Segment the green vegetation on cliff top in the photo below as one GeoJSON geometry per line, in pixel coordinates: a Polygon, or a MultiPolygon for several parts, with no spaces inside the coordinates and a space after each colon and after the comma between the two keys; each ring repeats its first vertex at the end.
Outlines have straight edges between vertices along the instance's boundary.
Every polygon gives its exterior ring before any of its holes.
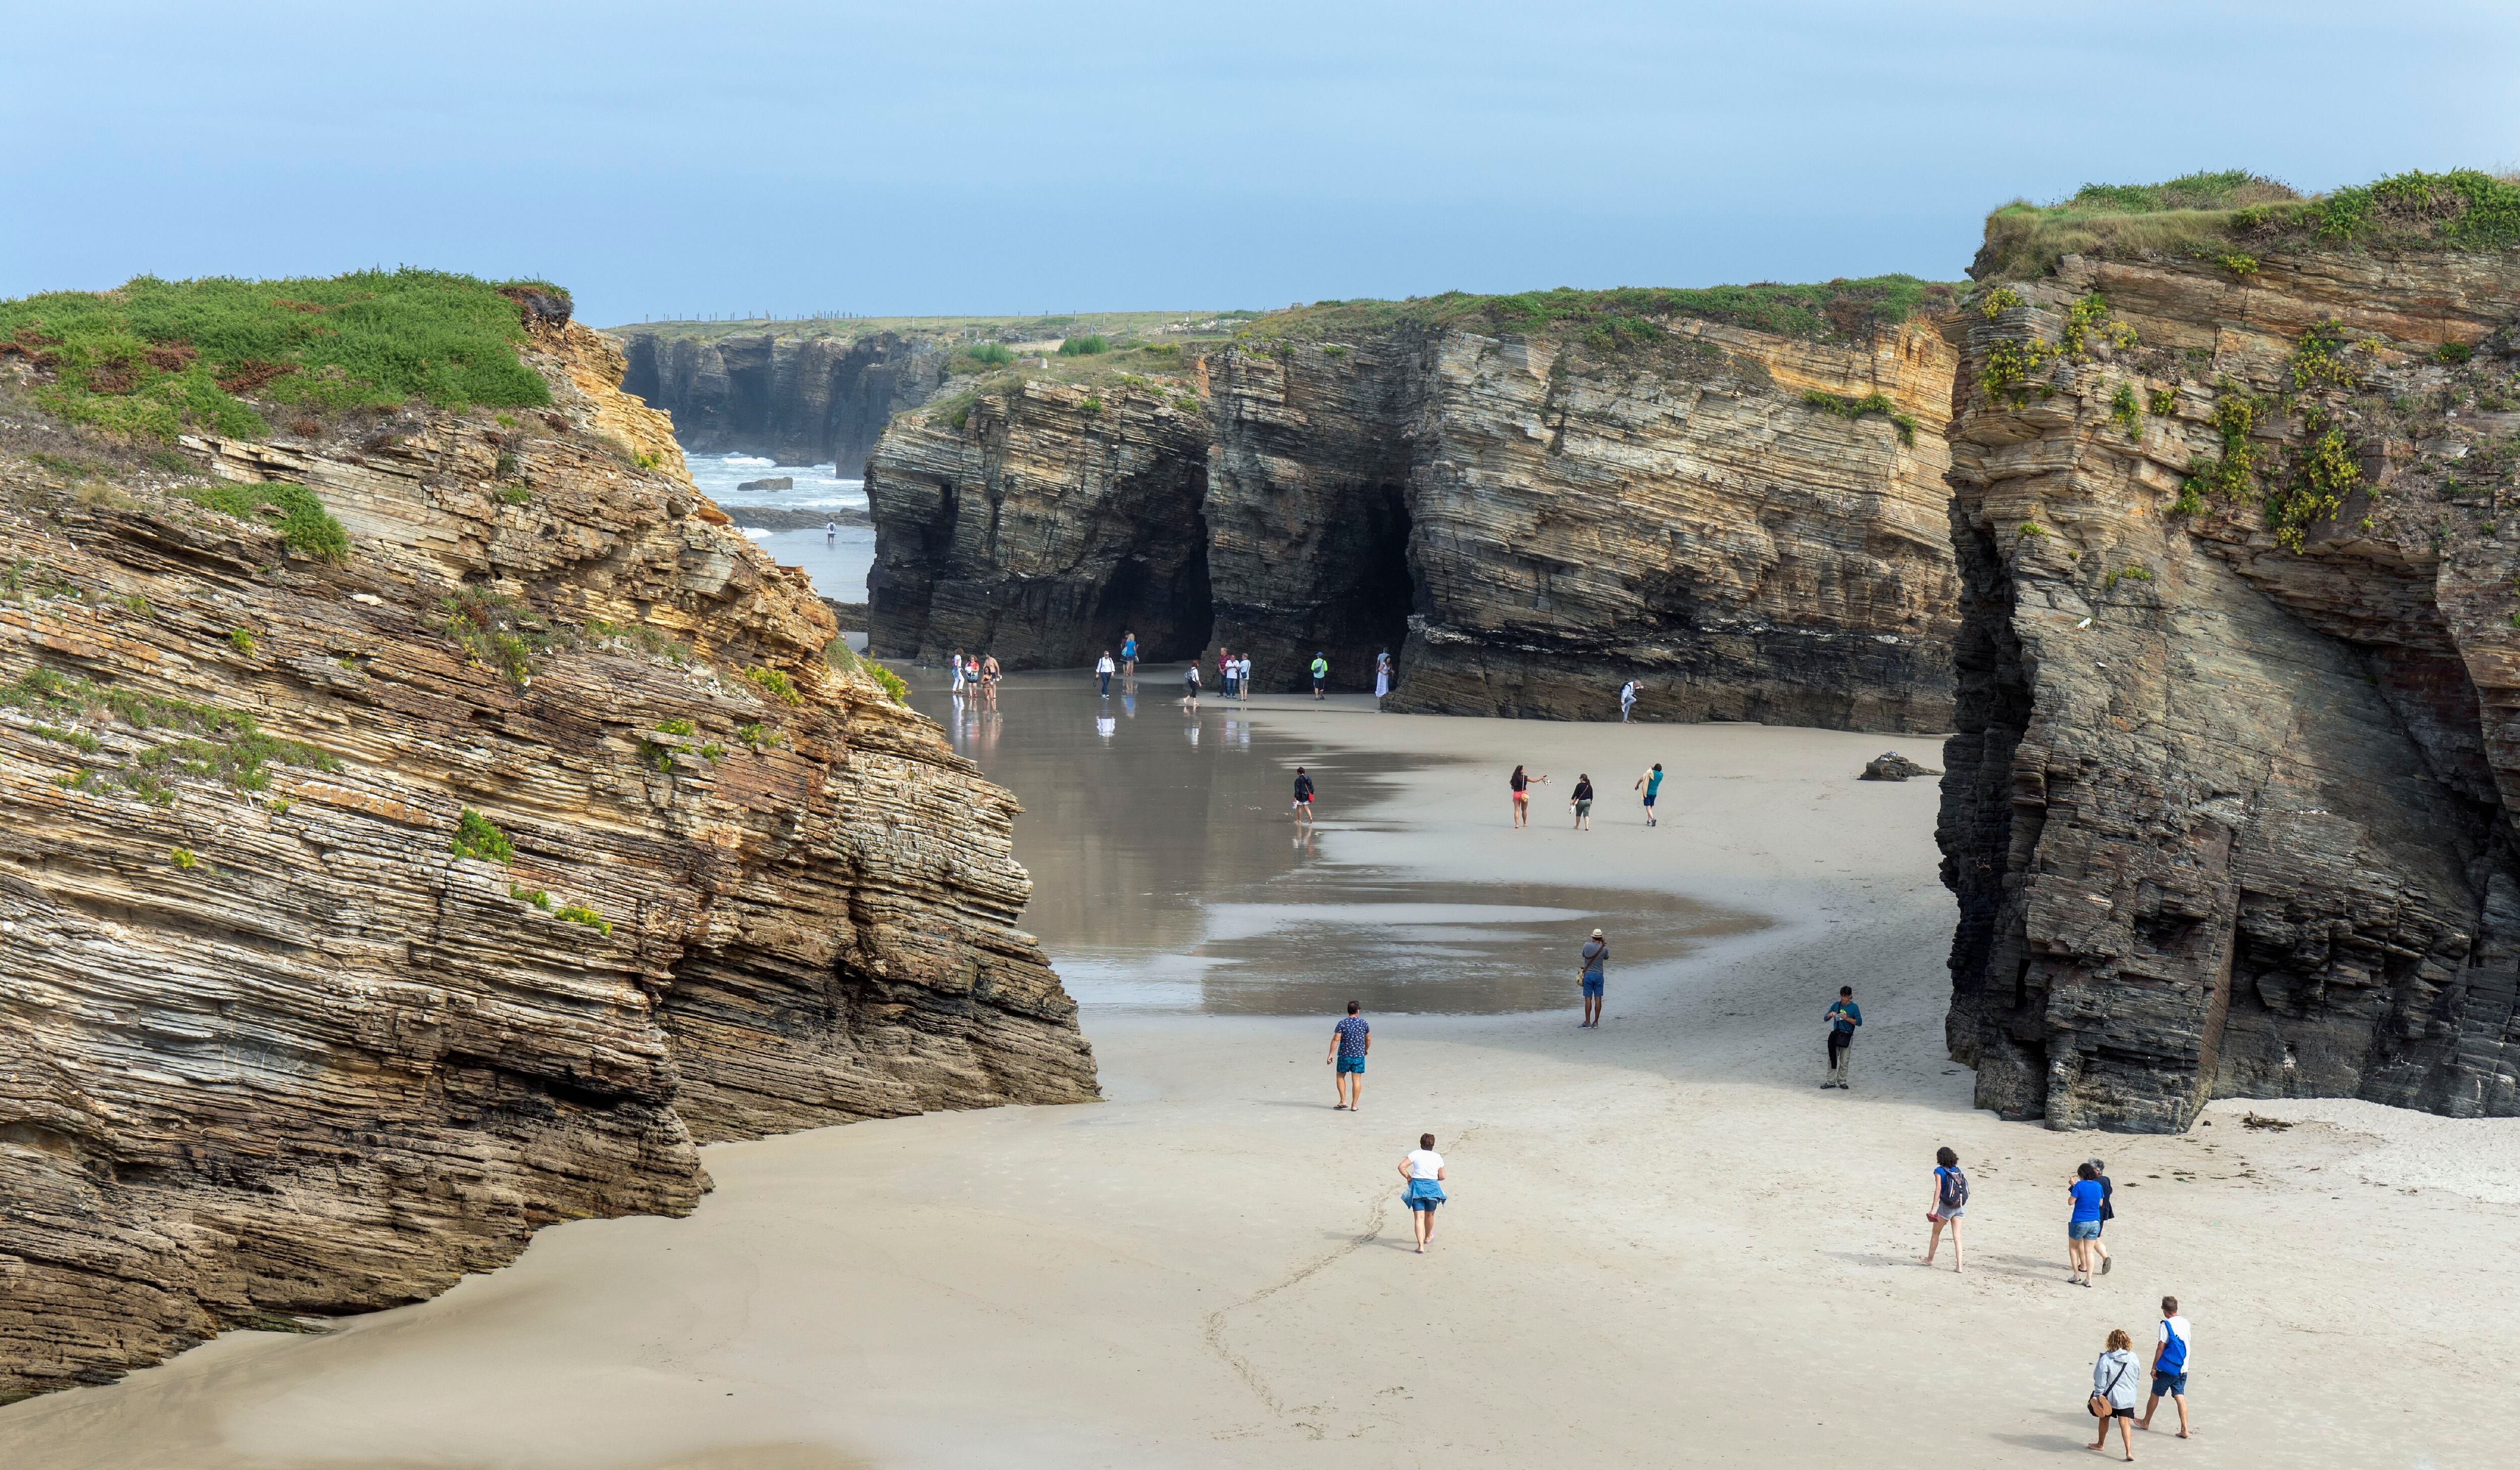
{"type": "Polygon", "coordinates": [[[143,276],[108,292],[57,292],[0,302],[0,355],[32,365],[38,404],[64,420],[165,441],[188,429],[256,436],[269,429],[247,396],[309,411],[395,405],[417,398],[441,407],[536,405],[549,401],[545,381],[518,357],[523,334],[521,306],[505,292],[566,294],[543,282],[492,283],[455,274],[406,268],[333,277],[253,281],[220,277],[171,282],[143,276]]]}
{"type": "Polygon", "coordinates": [[[2073,196],[2048,207],[2017,201],[1993,212],[1986,221],[1984,244],[1969,273],[1975,281],[2029,279],[2048,273],[2064,254],[2200,257],[2217,260],[2243,277],[2259,268],[2254,254],[2270,251],[2413,249],[2491,251],[2520,245],[2520,178],[2465,169],[2437,174],[2413,171],[2308,198],[2279,182],[2241,170],[2201,172],[2154,185],[2086,185],[2073,196]]]}
{"type": "Polygon", "coordinates": [[[1242,329],[1244,337],[1316,341],[1404,326],[1479,329],[1525,334],[1555,326],[1578,331],[1606,346],[1661,336],[1663,319],[1693,318],[1815,343],[1866,341],[1917,315],[1948,309],[1956,303],[1962,288],[1897,274],[1801,285],[1768,283],[1705,288],[1622,288],[1587,291],[1568,288],[1508,295],[1446,294],[1404,300],[1325,301],[1261,317],[1242,329]]]}

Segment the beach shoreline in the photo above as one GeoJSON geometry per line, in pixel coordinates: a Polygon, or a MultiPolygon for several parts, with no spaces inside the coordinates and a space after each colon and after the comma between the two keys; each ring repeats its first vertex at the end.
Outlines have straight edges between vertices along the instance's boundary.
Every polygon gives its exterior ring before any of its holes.
{"type": "Polygon", "coordinates": [[[2040,1464],[2089,1442],[2080,1394],[2109,1327],[2150,1343],[2154,1299],[2175,1292],[2197,1328],[2194,1443],[2138,1435],[2153,1463],[2461,1466],[2498,1460],[2520,1420],[2499,1384],[2519,1343],[2505,1252],[2471,1253],[2520,1220],[2520,1120],[2452,1121],[2341,1101],[2216,1103],[2186,1136],[2066,1134],[1979,1113],[1941,1037],[1952,901],[1935,877],[1933,782],[1857,783],[1856,770],[1886,747],[1940,764],[1924,739],[1765,727],[1582,724],[1396,715],[1271,699],[1245,712],[1278,735],[1335,749],[1395,748],[1426,757],[1364,811],[1325,788],[1321,846],[1335,860],[1460,885],[1527,879],[1685,895],[1770,920],[1645,970],[1612,964],[1605,1026],[1577,1031],[1571,952],[1562,1010],[1378,1019],[1362,1114],[1334,1113],[1325,1047],[1331,1019],[1087,1009],[1104,1101],[890,1120],[707,1149],[716,1190],[690,1218],[577,1221],[545,1230],[519,1262],[428,1302],[305,1337],[238,1332],[122,1382],[0,1408],[0,1459],[61,1468],[614,1470],[1135,1465],[1689,1464],[2040,1464]],[[2074,1163],[2098,1152],[2120,1186],[2116,1269],[2091,1290],[2064,1285],[2063,1186],[2074,1163]],[[1972,1175],[1966,1276],[1918,1266],[1933,1148],[1954,1146],[1972,1175]],[[1421,1131],[1434,1131],[1451,1171],[1432,1253],[1412,1255],[1393,1166],[1421,1131]],[[1867,1010],[1851,1092],[1822,1091],[1822,1010],[1846,983],[1867,1010]],[[1518,759],[1550,774],[1527,832],[1508,831],[1503,775],[1518,759]],[[1652,758],[1669,765],[1662,828],[1642,829],[1628,783],[1652,758]],[[1600,791],[1593,833],[1568,832],[1563,795],[1583,768],[1600,791]]]}

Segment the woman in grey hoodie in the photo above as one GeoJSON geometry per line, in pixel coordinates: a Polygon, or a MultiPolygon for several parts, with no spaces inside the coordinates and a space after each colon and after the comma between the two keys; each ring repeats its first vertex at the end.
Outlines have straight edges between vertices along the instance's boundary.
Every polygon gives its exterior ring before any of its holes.
{"type": "Polygon", "coordinates": [[[2125,1460],[2132,1462],[2131,1425],[2134,1418],[2138,1376],[2132,1352],[2132,1339],[2124,1329],[2112,1329],[2105,1340],[2104,1351],[2095,1361],[2092,1378],[2092,1406],[2098,1421],[2094,1442],[2088,1447],[2103,1451],[2108,1428],[2113,1421],[2118,1427],[2125,1460]],[[2103,1404],[2107,1412],[2097,1412],[2103,1404]]]}

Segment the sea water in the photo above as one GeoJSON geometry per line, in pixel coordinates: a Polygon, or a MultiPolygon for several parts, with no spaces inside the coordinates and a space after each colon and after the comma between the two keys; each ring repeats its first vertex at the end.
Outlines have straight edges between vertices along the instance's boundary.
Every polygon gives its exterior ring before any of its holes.
{"type": "MultiPolygon", "coordinates": [[[[769,458],[733,453],[685,456],[695,486],[722,507],[757,506],[819,511],[865,510],[869,503],[861,479],[839,477],[836,465],[784,466],[769,458]],[[743,482],[791,477],[794,488],[785,490],[738,490],[743,482]]],[[[778,564],[804,568],[821,596],[847,603],[867,600],[867,575],[874,560],[875,534],[871,527],[842,525],[832,537],[821,529],[785,531],[745,530],[778,564]]]]}

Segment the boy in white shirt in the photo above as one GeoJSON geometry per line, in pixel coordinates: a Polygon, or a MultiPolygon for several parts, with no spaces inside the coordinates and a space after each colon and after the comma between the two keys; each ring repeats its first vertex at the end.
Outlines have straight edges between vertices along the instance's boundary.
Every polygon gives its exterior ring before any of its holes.
{"type": "Polygon", "coordinates": [[[2180,1422],[2179,1438],[2189,1438],[2191,1433],[2184,1394],[2190,1357],[2191,1329],[2187,1320],[2180,1312],[2176,1297],[2164,1297],[2161,1303],[2162,1318],[2158,1324],[2156,1353],[2153,1360],[2151,1393],[2137,1428],[2147,1430],[2160,1401],[2168,1396],[2177,1406],[2180,1422]]]}

